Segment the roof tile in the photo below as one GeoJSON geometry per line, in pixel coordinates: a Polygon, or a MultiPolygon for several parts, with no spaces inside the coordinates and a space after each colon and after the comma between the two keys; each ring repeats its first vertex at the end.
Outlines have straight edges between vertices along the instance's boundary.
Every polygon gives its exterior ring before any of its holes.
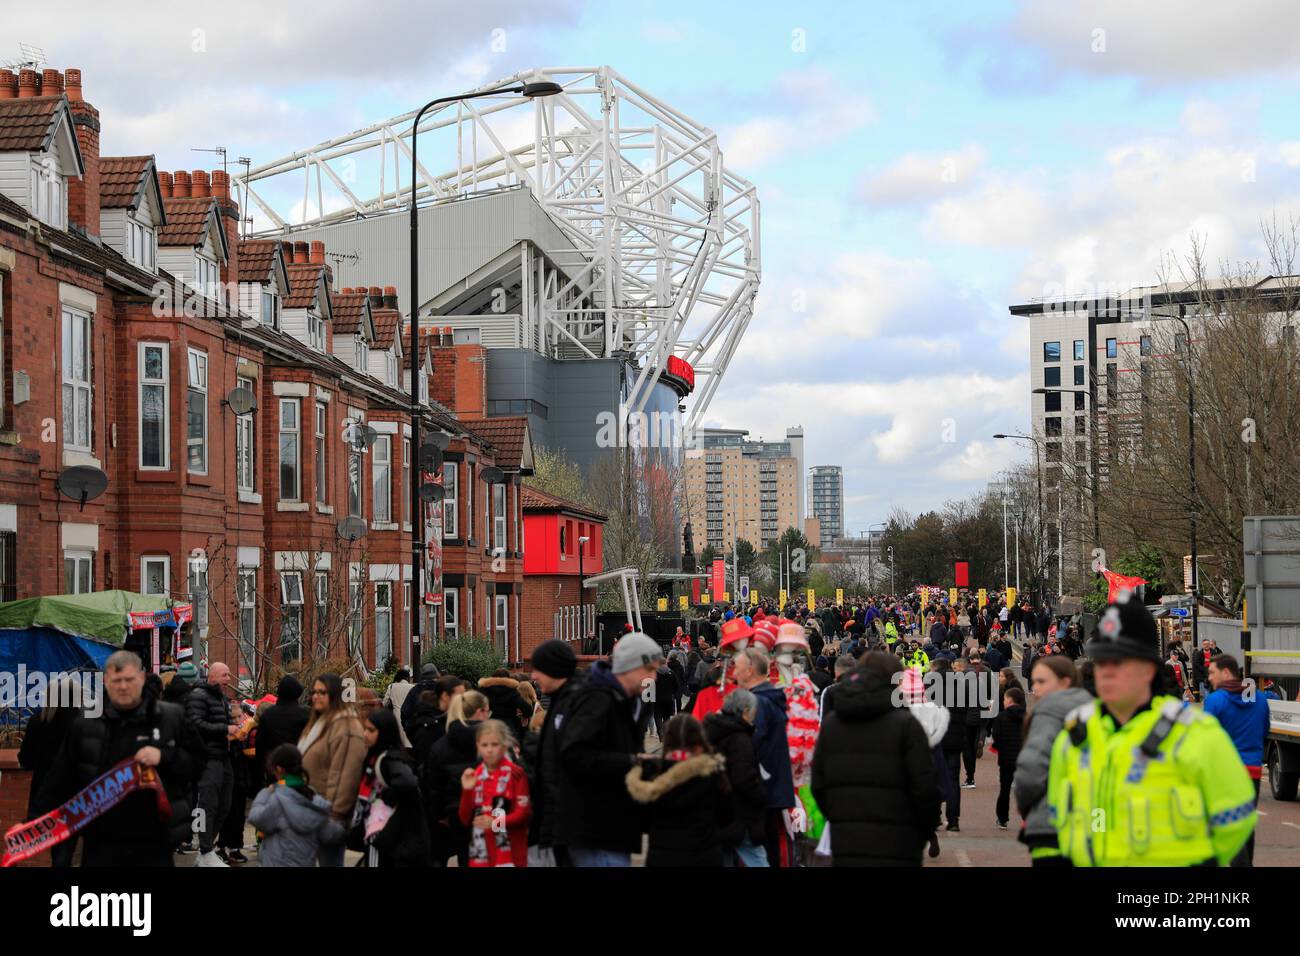
{"type": "Polygon", "coordinates": [[[100,194],[101,208],[134,208],[141,194],[146,174],[153,170],[153,156],[126,156],[122,157],[100,157],[100,194]]]}
{"type": "Polygon", "coordinates": [[[58,109],[64,101],[63,96],[0,100],[0,152],[27,152],[47,149],[53,131],[58,109]]]}
{"type": "Polygon", "coordinates": [[[522,503],[525,511],[568,511],[591,517],[603,522],[608,520],[608,516],[579,503],[550,494],[534,486],[524,483],[522,487],[522,503]]]}
{"type": "Polygon", "coordinates": [[[198,247],[203,243],[210,218],[215,210],[214,199],[210,197],[165,197],[163,201],[167,223],[158,230],[158,246],[163,247],[198,247]]]}

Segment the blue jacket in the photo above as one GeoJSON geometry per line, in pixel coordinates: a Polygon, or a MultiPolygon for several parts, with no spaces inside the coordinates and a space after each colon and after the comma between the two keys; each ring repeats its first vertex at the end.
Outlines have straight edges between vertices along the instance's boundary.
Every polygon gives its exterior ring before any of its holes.
{"type": "Polygon", "coordinates": [[[768,798],[766,806],[770,809],[793,808],[796,804],[787,733],[787,702],[784,691],[776,685],[766,681],[749,689],[758,699],[758,703],[753,740],[768,798]]]}
{"type": "Polygon", "coordinates": [[[1215,716],[1232,739],[1244,764],[1257,767],[1263,765],[1264,745],[1270,726],[1270,714],[1266,700],[1258,696],[1252,701],[1244,700],[1241,691],[1231,691],[1221,688],[1207,695],[1203,707],[1204,712],[1215,716]]]}

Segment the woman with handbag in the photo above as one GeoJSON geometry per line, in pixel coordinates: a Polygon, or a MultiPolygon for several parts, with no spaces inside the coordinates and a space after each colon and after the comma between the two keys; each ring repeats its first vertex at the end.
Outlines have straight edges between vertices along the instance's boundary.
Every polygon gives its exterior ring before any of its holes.
{"type": "MultiPolygon", "coordinates": [[[[338,674],[327,673],[316,678],[312,684],[310,706],[311,715],[298,742],[304,768],[315,789],[330,802],[332,817],[345,827],[350,822],[357,797],[366,751],[360,722],[354,714],[351,706],[343,701],[342,680],[338,674]]],[[[320,854],[320,866],[342,867],[344,859],[344,844],[322,846],[320,854]]]]}
{"type": "Polygon", "coordinates": [[[393,866],[421,867],[430,865],[429,835],[414,764],[401,744],[399,724],[394,713],[381,707],[371,711],[363,723],[363,736],[368,749],[363,769],[352,825],[348,837],[348,848],[363,852],[363,865],[370,867],[393,866]]]}

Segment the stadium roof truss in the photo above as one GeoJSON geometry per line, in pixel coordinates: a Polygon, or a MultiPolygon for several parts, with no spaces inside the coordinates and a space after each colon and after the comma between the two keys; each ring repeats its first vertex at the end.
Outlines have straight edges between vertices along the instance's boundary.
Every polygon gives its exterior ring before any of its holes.
{"type": "MultiPolygon", "coordinates": [[[[760,280],[760,207],[753,184],[725,168],[716,134],[605,66],[592,68],[545,68],[526,71],[480,88],[474,93],[544,79],[560,84],[563,93],[533,100],[511,94],[448,105],[426,114],[418,132],[421,136],[414,201],[422,205],[455,200],[504,187],[525,185],[574,246],[546,251],[573,278],[551,275],[540,299],[537,342],[545,341],[548,324],[571,358],[629,357],[639,369],[627,408],[640,412],[672,354],[690,362],[697,377],[687,421],[688,434],[696,430],[750,319],[760,280]],[[438,173],[429,171],[454,150],[455,167],[438,173]]],[[[256,212],[256,235],[287,236],[299,229],[407,211],[412,198],[410,143],[415,110],[255,167],[235,179],[256,212]]]]}

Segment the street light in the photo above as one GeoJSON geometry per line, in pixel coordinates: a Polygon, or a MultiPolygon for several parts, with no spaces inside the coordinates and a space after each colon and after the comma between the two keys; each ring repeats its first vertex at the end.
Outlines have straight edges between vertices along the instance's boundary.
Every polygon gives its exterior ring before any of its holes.
{"type": "Polygon", "coordinates": [[[887,546],[887,552],[889,555],[890,563],[891,593],[891,598],[896,600],[897,596],[896,591],[894,572],[894,546],[887,546]]]}
{"type": "Polygon", "coordinates": [[[419,667],[424,609],[423,589],[424,527],[423,503],[420,494],[420,473],[418,463],[420,443],[419,342],[419,232],[417,190],[419,171],[417,155],[419,125],[425,113],[441,105],[502,94],[521,94],[530,99],[562,93],[562,88],[554,82],[533,82],[439,98],[426,103],[417,113],[410,131],[411,177],[410,216],[410,273],[411,295],[410,319],[411,389],[411,454],[409,463],[413,527],[411,544],[413,587],[412,592],[419,604],[420,613],[412,613],[412,667],[419,667]]]}
{"type": "Polygon", "coordinates": [[[1035,560],[1036,574],[1040,590],[1039,599],[1043,599],[1042,590],[1042,573],[1043,569],[1042,550],[1042,472],[1040,451],[1041,447],[1040,440],[1032,436],[1020,434],[998,434],[993,435],[993,439],[1014,439],[1027,440],[1033,442],[1035,448],[1038,498],[1037,513],[1037,536],[1035,560]]]}
{"type": "Polygon", "coordinates": [[[868,589],[870,593],[874,588],[874,530],[878,528],[884,529],[888,527],[888,522],[882,522],[869,525],[868,534],[869,581],[868,582],[868,589]]]}

